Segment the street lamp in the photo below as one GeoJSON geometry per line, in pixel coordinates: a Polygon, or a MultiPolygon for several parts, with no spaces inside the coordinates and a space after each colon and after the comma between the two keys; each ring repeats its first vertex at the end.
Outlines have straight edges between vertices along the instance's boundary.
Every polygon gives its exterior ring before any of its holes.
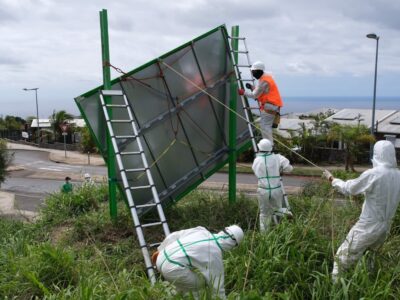
{"type": "Polygon", "coordinates": [[[40,88],[31,88],[29,89],[27,88],[22,89],[25,91],[35,91],[36,103],[36,108],[37,124],[37,142],[38,146],[40,142],[40,127],[39,116],[38,107],[38,103],[37,90],[40,88]]]}
{"type": "MultiPolygon", "coordinates": [[[[375,67],[374,87],[373,102],[372,115],[371,134],[372,135],[374,136],[375,132],[375,111],[376,95],[377,75],[378,52],[379,40],[380,37],[375,34],[375,33],[371,33],[366,35],[367,38],[374,39],[376,40],[376,48],[375,67]]],[[[372,159],[373,151],[373,147],[371,143],[370,148],[370,159],[372,159]]]]}

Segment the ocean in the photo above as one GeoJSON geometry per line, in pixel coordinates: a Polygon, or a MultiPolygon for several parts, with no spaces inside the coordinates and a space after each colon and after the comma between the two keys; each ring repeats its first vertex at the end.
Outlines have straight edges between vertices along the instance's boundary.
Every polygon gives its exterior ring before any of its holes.
{"type": "MultiPolygon", "coordinates": [[[[305,97],[282,97],[284,104],[284,106],[280,113],[291,113],[306,112],[321,108],[334,108],[338,109],[349,108],[372,109],[373,101],[373,97],[331,97],[327,96],[321,97],[305,97]]],[[[376,109],[387,109],[400,110],[400,96],[398,97],[377,97],[376,102],[376,109]]]]}

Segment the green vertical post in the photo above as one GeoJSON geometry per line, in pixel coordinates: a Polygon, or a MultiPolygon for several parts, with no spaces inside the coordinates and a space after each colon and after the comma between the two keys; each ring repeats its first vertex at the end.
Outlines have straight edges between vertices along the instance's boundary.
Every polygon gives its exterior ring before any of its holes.
{"type": "MultiPolygon", "coordinates": [[[[111,79],[109,61],[110,63],[109,52],[108,23],[107,10],[103,9],[103,10],[99,12],[100,16],[101,41],[102,53],[103,86],[105,90],[111,89],[111,79]]],[[[107,142],[107,162],[108,174],[109,192],[110,214],[111,217],[114,222],[117,218],[117,212],[116,189],[116,178],[115,157],[109,132],[107,129],[107,134],[106,138],[107,142]]],[[[105,96],[104,99],[106,104],[111,102],[111,96],[105,96]]],[[[112,118],[112,113],[111,108],[108,108],[108,113],[111,120],[112,118]]]]}
{"type": "MultiPolygon", "coordinates": [[[[237,146],[236,142],[237,130],[237,118],[236,113],[237,107],[238,87],[236,77],[233,73],[230,78],[230,98],[229,105],[230,109],[229,116],[229,175],[229,203],[236,203],[236,168],[237,152],[236,150],[237,146]]],[[[234,39],[239,36],[239,26],[233,26],[231,32],[231,49],[234,51],[238,51],[238,39],[234,39]]],[[[237,52],[233,52],[234,63],[237,64],[238,62],[238,54],[237,52]]]]}

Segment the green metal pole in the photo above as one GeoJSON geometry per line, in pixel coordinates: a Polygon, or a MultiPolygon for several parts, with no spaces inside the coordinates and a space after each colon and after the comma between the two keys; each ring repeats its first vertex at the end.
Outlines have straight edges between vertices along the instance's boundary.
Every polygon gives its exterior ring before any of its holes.
{"type": "MultiPolygon", "coordinates": [[[[109,52],[108,23],[107,10],[103,9],[100,13],[101,44],[102,48],[102,59],[103,81],[103,85],[105,90],[111,89],[111,79],[109,61],[110,63],[109,52]]],[[[114,222],[117,218],[117,212],[116,189],[116,176],[115,161],[115,157],[109,132],[107,131],[107,164],[108,170],[109,192],[110,214],[111,217],[114,222]]],[[[105,96],[104,99],[106,103],[110,103],[112,97],[108,96],[105,96]]],[[[112,112],[110,107],[108,113],[112,120],[112,112]]]]}
{"type": "MultiPolygon", "coordinates": [[[[229,118],[229,150],[230,148],[229,157],[229,203],[236,203],[236,168],[237,152],[236,150],[237,146],[236,142],[237,128],[237,119],[235,113],[237,109],[238,86],[237,84],[236,77],[233,73],[230,78],[230,98],[229,105],[230,109],[229,118]]],[[[231,32],[231,37],[239,37],[239,26],[233,26],[231,32]]],[[[231,49],[237,51],[238,49],[238,39],[233,38],[231,41],[231,49]]],[[[237,64],[238,60],[238,53],[234,51],[233,56],[235,61],[233,63],[237,64]]]]}

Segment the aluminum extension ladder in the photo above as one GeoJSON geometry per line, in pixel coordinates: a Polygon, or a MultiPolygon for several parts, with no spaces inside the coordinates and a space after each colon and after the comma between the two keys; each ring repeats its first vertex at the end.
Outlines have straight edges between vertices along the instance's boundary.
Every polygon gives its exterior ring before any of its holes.
{"type": "MultiPolygon", "coordinates": [[[[231,59],[234,65],[235,74],[238,81],[238,86],[243,89],[245,88],[244,83],[251,83],[255,87],[255,80],[252,75],[251,70],[251,62],[249,52],[246,41],[246,37],[230,37],[230,39],[238,41],[243,43],[243,50],[230,50],[231,54],[231,59]],[[237,63],[234,59],[234,54],[240,54],[245,55],[246,60],[244,63],[240,63],[239,58],[237,63]],[[242,78],[242,69],[249,73],[250,77],[242,78]]],[[[250,114],[252,108],[250,108],[248,100],[246,96],[242,95],[240,96],[247,124],[249,130],[254,152],[257,153],[258,149],[257,144],[253,130],[253,127],[251,123],[250,114]]],[[[281,187],[283,194],[282,204],[282,208],[287,210],[289,212],[291,211],[287,196],[283,185],[282,176],[281,179],[281,187]]],[[[275,213],[273,216],[273,220],[275,224],[278,224],[280,219],[275,213]]]]}
{"type": "Polygon", "coordinates": [[[170,234],[169,228],[150,170],[138,132],[137,126],[134,120],[132,111],[126,96],[122,90],[102,90],[100,93],[100,99],[107,125],[107,127],[111,140],[122,182],[137,235],[142,253],[144,258],[147,273],[152,284],[156,283],[156,278],[153,265],[150,257],[149,248],[157,246],[161,243],[146,244],[143,228],[157,226],[162,226],[165,236],[170,234]],[[159,218],[159,222],[141,224],[137,211],[137,209],[149,208],[156,206],[159,218]],[[153,197],[153,202],[141,205],[136,205],[132,196],[132,190],[139,190],[142,189],[150,189],[153,197]],[[134,173],[143,172],[147,175],[148,185],[140,186],[130,186],[126,173],[134,173]],[[143,168],[131,169],[126,169],[123,164],[122,156],[140,156],[143,164],[143,168]],[[119,139],[130,140],[137,143],[138,151],[120,152],[117,141],[119,139]],[[113,124],[122,123],[131,124],[132,128],[132,135],[127,135],[119,136],[114,134],[113,124]],[[126,109],[129,118],[125,120],[117,120],[109,118],[108,108],[115,109],[126,109]],[[104,96],[115,97],[123,97],[123,104],[113,104],[111,100],[109,104],[105,102],[104,96]]]}

